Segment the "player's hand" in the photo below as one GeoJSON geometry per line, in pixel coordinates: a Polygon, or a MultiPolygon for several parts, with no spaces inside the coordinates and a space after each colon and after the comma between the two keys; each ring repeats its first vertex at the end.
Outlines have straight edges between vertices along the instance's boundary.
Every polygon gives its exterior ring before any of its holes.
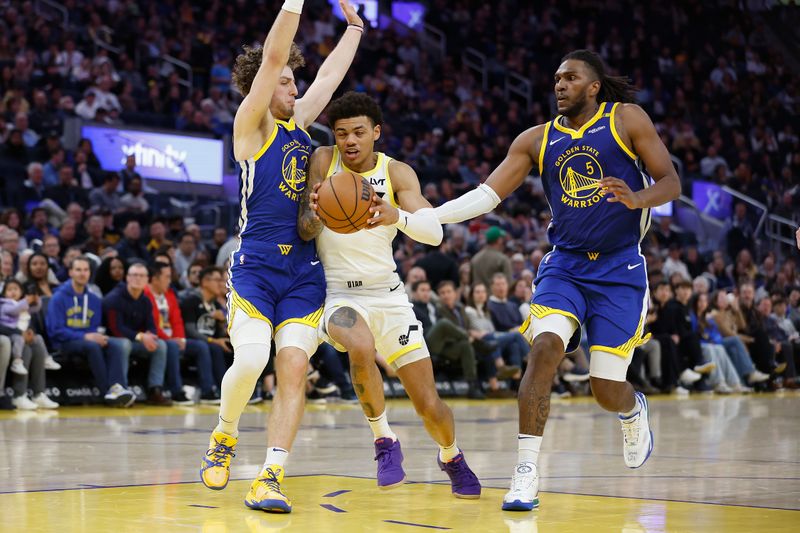
{"type": "Polygon", "coordinates": [[[388,202],[374,194],[372,200],[372,205],[369,210],[372,214],[371,218],[367,220],[367,229],[383,225],[389,226],[395,224],[399,219],[399,211],[388,202]]]}
{"type": "Polygon", "coordinates": [[[644,207],[644,203],[637,192],[632,191],[625,181],[614,177],[605,177],[599,182],[604,192],[608,195],[607,202],[620,202],[630,209],[640,209],[644,207]]]}
{"type": "Polygon", "coordinates": [[[322,184],[321,182],[314,185],[312,191],[309,196],[309,206],[313,213],[314,219],[317,221],[321,220],[319,219],[318,212],[319,207],[318,203],[319,197],[318,191],[322,184]]]}
{"type": "Polygon", "coordinates": [[[350,4],[347,0],[340,0],[339,4],[345,17],[347,23],[350,24],[356,25],[363,28],[364,26],[364,22],[358,15],[355,7],[350,4]]]}

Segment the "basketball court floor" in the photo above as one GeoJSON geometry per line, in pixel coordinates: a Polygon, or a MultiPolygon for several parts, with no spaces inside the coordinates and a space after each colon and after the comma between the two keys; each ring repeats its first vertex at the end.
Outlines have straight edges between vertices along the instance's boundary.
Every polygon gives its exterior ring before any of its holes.
{"type": "Polygon", "coordinates": [[[229,486],[220,492],[208,491],[198,480],[198,467],[217,413],[214,407],[168,408],[137,407],[133,409],[66,408],[50,413],[4,413],[0,415],[0,520],[2,531],[115,532],[199,531],[213,533],[297,531],[302,532],[413,532],[434,531],[535,533],[560,532],[800,532],[800,394],[677,398],[651,397],[651,421],[655,434],[655,453],[643,468],[633,471],[623,467],[619,422],[586,399],[554,401],[540,461],[541,509],[525,514],[499,510],[516,457],[517,410],[515,401],[450,401],[456,417],[459,444],[485,487],[480,501],[452,499],[446,476],[436,465],[436,451],[408,401],[390,401],[389,418],[403,445],[408,483],[387,493],[376,489],[371,433],[357,405],[308,406],[289,464],[285,488],[295,504],[291,515],[272,515],[247,509],[242,503],[250,482],[265,458],[265,420],[270,405],[249,406],[242,420],[240,440],[229,486]]]}

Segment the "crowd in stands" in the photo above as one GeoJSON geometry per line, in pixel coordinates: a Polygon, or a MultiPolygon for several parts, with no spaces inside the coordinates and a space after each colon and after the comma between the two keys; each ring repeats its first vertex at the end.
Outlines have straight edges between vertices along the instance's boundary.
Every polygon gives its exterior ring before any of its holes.
{"type": "MultiPolygon", "coordinates": [[[[9,1],[0,16],[0,206],[0,278],[3,284],[0,312],[0,393],[4,393],[7,373],[15,401],[0,395],[0,406],[53,408],[44,391],[52,373],[70,372],[82,357],[103,397],[114,406],[136,400],[126,375],[130,366],[149,367],[143,385],[152,404],[216,402],[220,380],[231,355],[225,327],[225,261],[235,246],[234,228],[202,229],[179,216],[161,217],[132,156],[120,172],[104,172],[88,139],[67,150],[62,141],[65,119],[164,127],[224,137],[229,132],[239,97],[231,88],[231,65],[242,44],[260,44],[281,2],[67,2],[70,28],[44,18],[31,2],[9,1]],[[191,91],[179,81],[182,75],[160,57],[167,53],[192,65],[191,91]],[[197,386],[197,398],[186,397],[186,374],[197,386]],[[93,43],[99,39],[122,50],[116,55],[93,43]]],[[[411,164],[420,176],[426,197],[436,206],[481,182],[500,163],[514,135],[553,116],[552,74],[564,52],[583,47],[599,51],[613,72],[630,75],[639,89],[638,98],[682,168],[685,191],[698,179],[729,185],[766,204],[772,212],[800,221],[800,134],[797,130],[800,81],[760,18],[709,2],[694,1],[676,6],[624,2],[589,6],[582,2],[532,4],[505,0],[494,3],[434,0],[425,20],[447,36],[445,57],[421,45],[415,34],[395,27],[369,30],[341,90],[367,91],[381,102],[385,118],[379,149],[411,164]],[[487,89],[460,58],[468,45],[487,55],[489,71],[487,89]],[[513,71],[532,82],[532,106],[504,92],[504,78],[513,71]]],[[[747,204],[739,204],[728,222],[718,250],[704,250],[667,216],[657,221],[645,241],[653,301],[647,320],[651,340],[637,350],[629,377],[641,390],[730,392],[795,386],[800,322],[800,282],[795,259],[764,252],[747,204]]],[[[518,385],[527,350],[517,329],[526,318],[532,280],[549,245],[546,230],[550,215],[539,179],[534,175],[493,214],[449,228],[443,245],[431,250],[400,236],[394,253],[440,374],[465,379],[469,397],[505,396],[518,385]]],[[[320,1],[307,1],[298,37],[308,65],[297,73],[301,93],[344,27],[320,1]]],[[[322,344],[309,378],[311,397],[354,397],[346,375],[346,358],[322,344]]],[[[586,345],[564,362],[553,391],[564,396],[588,379],[586,345]]],[[[263,385],[267,397],[276,385],[269,375],[263,385]]],[[[378,360],[388,377],[393,370],[378,360]]]]}

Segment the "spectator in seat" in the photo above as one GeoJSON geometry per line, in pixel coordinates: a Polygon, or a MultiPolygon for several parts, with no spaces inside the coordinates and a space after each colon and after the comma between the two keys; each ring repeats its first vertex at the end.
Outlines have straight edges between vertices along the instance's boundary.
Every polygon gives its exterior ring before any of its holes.
{"type": "Polygon", "coordinates": [[[89,199],[92,211],[98,211],[104,208],[109,210],[113,213],[119,212],[121,208],[121,198],[118,192],[120,181],[120,176],[114,172],[110,172],[105,174],[102,186],[92,190],[89,195],[89,199]]]}
{"type": "MultiPolygon", "coordinates": [[[[32,295],[27,296],[21,284],[14,279],[5,281],[0,302],[0,324],[14,331],[11,337],[12,349],[12,362],[10,368],[13,378],[12,386],[14,390],[13,405],[20,410],[50,409],[59,408],[58,404],[45,395],[45,373],[47,360],[51,359],[41,335],[37,334],[30,326],[31,316],[28,311],[31,307],[38,309],[38,298],[32,295]],[[28,397],[29,386],[33,393],[33,398],[28,397]]],[[[61,366],[54,362],[53,369],[61,366]]]]}
{"type": "Polygon", "coordinates": [[[126,268],[123,260],[116,256],[105,258],[97,269],[95,276],[95,282],[105,297],[120,283],[124,281],[126,268]]]}
{"type": "Polygon", "coordinates": [[[498,331],[507,332],[517,332],[523,321],[519,305],[508,298],[509,283],[504,273],[498,272],[492,276],[491,294],[487,306],[490,310],[493,324],[498,331]]]}
{"type": "Polygon", "coordinates": [[[54,272],[50,268],[47,256],[41,252],[36,252],[31,254],[27,261],[27,275],[25,279],[25,289],[28,294],[34,294],[41,297],[51,297],[59,284],[54,272]]]}
{"type": "Polygon", "coordinates": [[[45,190],[45,196],[53,201],[62,209],[66,209],[69,204],[74,202],[80,205],[87,205],[87,196],[85,191],[77,184],[72,167],[63,163],[58,169],[58,184],[45,190]]]}
{"type": "Polygon", "coordinates": [[[511,280],[512,268],[510,259],[502,252],[506,235],[506,232],[501,228],[497,226],[492,226],[485,233],[486,244],[481,251],[476,254],[471,260],[472,270],[472,278],[474,284],[481,283],[487,287],[491,287],[493,274],[500,272],[504,274],[509,284],[511,280]]]}
{"type": "Polygon", "coordinates": [[[755,299],[755,289],[753,283],[748,280],[739,285],[739,307],[744,318],[745,328],[741,331],[746,337],[745,343],[756,367],[765,374],[772,374],[778,370],[775,360],[774,348],[767,333],[764,318],[758,311],[755,299]]]}
{"type": "Polygon", "coordinates": [[[449,245],[446,238],[437,248],[429,248],[428,253],[414,264],[414,267],[421,267],[425,272],[426,278],[431,284],[431,286],[436,286],[443,281],[447,280],[457,284],[459,279],[458,266],[456,262],[448,255],[449,245]]]}
{"type": "Polygon", "coordinates": [[[681,278],[685,280],[692,280],[687,266],[681,259],[681,248],[679,244],[674,243],[669,246],[669,253],[662,267],[662,271],[668,278],[676,273],[680,274],[681,278]]]}
{"type": "Polygon", "coordinates": [[[5,395],[5,382],[8,368],[10,363],[11,355],[11,343],[8,335],[14,331],[0,324],[0,410],[14,410],[16,407],[9,396],[5,395]]]}
{"type": "Polygon", "coordinates": [[[128,267],[124,283],[118,284],[104,299],[102,305],[105,322],[112,337],[127,339],[132,343],[131,356],[150,359],[149,371],[147,381],[148,392],[147,403],[160,406],[169,406],[173,402],[163,395],[164,378],[167,365],[167,344],[157,336],[150,300],[143,294],[148,278],[148,268],[142,263],[133,263],[128,267]]]}
{"type": "Polygon", "coordinates": [[[54,235],[58,236],[58,231],[48,224],[48,219],[46,209],[39,207],[32,209],[30,216],[31,227],[26,231],[25,236],[26,241],[30,243],[35,240],[43,241],[46,235],[54,235]]]}
{"type": "Polygon", "coordinates": [[[60,245],[59,238],[54,235],[48,235],[43,239],[43,243],[41,247],[41,250],[48,259],[49,267],[53,273],[58,272],[60,265],[60,245]]]}
{"type": "Polygon", "coordinates": [[[151,222],[149,229],[150,240],[147,245],[147,251],[152,255],[163,247],[172,245],[172,242],[166,238],[166,227],[163,219],[159,218],[151,222]]]}
{"type": "Polygon", "coordinates": [[[793,388],[797,377],[797,373],[795,363],[795,347],[796,339],[792,340],[787,333],[781,328],[778,320],[773,313],[773,305],[770,297],[763,297],[758,303],[757,309],[763,320],[767,334],[776,354],[777,366],[774,371],[775,374],[783,374],[784,384],[789,384],[793,388]]]}
{"type": "Polygon", "coordinates": [[[141,175],[135,170],[136,164],[135,156],[132,155],[127,156],[125,166],[120,172],[123,182],[123,190],[128,191],[131,180],[135,178],[142,179],[141,175]]]}
{"type": "Polygon", "coordinates": [[[196,258],[197,256],[197,244],[195,236],[188,232],[183,232],[178,239],[178,245],[174,260],[174,265],[178,279],[186,273],[189,267],[196,258]]]}
{"type": "Polygon", "coordinates": [[[722,342],[723,338],[713,318],[709,312],[709,298],[705,292],[692,296],[690,303],[692,314],[692,323],[693,327],[700,337],[702,350],[705,357],[716,364],[716,368],[709,374],[709,383],[717,393],[726,394],[733,392],[751,392],[743,386],[738,371],[732,362],[722,342]]]}
{"type": "MultiPolygon", "coordinates": [[[[659,388],[665,391],[672,390],[675,385],[680,385],[675,389],[678,394],[688,394],[688,388],[703,377],[683,362],[678,350],[681,329],[677,322],[680,318],[680,313],[675,310],[673,306],[672,290],[669,283],[663,281],[656,284],[653,293],[654,305],[651,310],[654,316],[648,318],[652,336],[658,340],[661,346],[662,378],[659,388]]],[[[701,350],[698,345],[697,350],[701,350]]]]}
{"type": "Polygon", "coordinates": [[[734,216],[728,222],[723,230],[724,240],[724,248],[730,258],[736,258],[741,250],[746,249],[752,252],[754,249],[754,229],[747,215],[747,208],[746,204],[742,202],[735,203],[734,216]]]}
{"type": "Polygon", "coordinates": [[[463,378],[468,382],[467,397],[475,399],[484,399],[485,397],[477,377],[477,368],[476,357],[472,342],[479,334],[472,327],[463,305],[459,303],[454,283],[448,279],[440,283],[439,292],[440,303],[436,306],[435,318],[424,314],[430,301],[430,285],[425,282],[417,282],[414,305],[415,313],[422,324],[425,338],[431,353],[445,359],[459,362],[463,378]],[[470,329],[477,333],[470,333],[470,329]]]}
{"type": "Polygon", "coordinates": [[[110,242],[104,238],[104,221],[102,216],[98,215],[91,215],[86,223],[86,229],[88,236],[87,240],[82,244],[82,252],[89,253],[100,256],[104,253],[104,251],[112,246],[110,242]]]}
{"type": "Polygon", "coordinates": [[[198,260],[195,260],[189,267],[187,271],[183,274],[179,280],[179,284],[182,288],[179,292],[179,296],[181,300],[187,297],[191,294],[199,292],[200,281],[199,277],[200,273],[206,265],[206,263],[198,260]]]}
{"type": "MultiPolygon", "coordinates": [[[[209,350],[213,375],[213,381],[216,388],[215,393],[221,388],[222,379],[227,368],[225,360],[225,354],[231,354],[232,350],[226,330],[226,317],[224,308],[220,305],[216,298],[220,288],[224,286],[224,277],[222,269],[218,267],[205,267],[199,274],[199,290],[188,295],[181,303],[181,310],[184,321],[187,342],[195,341],[206,344],[209,350]]],[[[200,403],[218,403],[218,395],[204,398],[201,392],[200,403]]]]}
{"type": "Polygon", "coordinates": [[[142,215],[147,213],[149,209],[149,203],[144,195],[143,186],[141,177],[132,177],[128,184],[127,193],[122,196],[120,200],[120,208],[121,212],[129,213],[137,215],[142,215]]]}
{"type": "Polygon", "coordinates": [[[102,322],[102,299],[87,289],[91,271],[91,263],[87,257],[80,256],[72,260],[69,267],[69,282],[63,284],[55,293],[48,306],[46,320],[48,335],[54,347],[61,350],[62,354],[74,354],[86,358],[94,378],[95,384],[104,396],[105,403],[111,406],[129,407],[134,403],[135,395],[128,387],[127,378],[129,358],[132,346],[130,339],[110,337],[100,330],[102,322]]]}
{"type": "Polygon", "coordinates": [[[198,371],[198,375],[202,397],[211,402],[218,402],[219,396],[212,371],[210,350],[207,343],[194,339],[187,339],[182,316],[176,293],[170,286],[172,274],[170,264],[157,262],[150,268],[150,281],[143,291],[150,300],[157,336],[167,344],[168,362],[166,376],[173,402],[179,405],[192,405],[194,401],[186,396],[180,371],[180,358],[184,354],[195,359],[198,371]]]}
{"type": "Polygon", "coordinates": [[[126,224],[123,230],[123,238],[116,246],[117,251],[120,258],[126,261],[130,261],[136,259],[144,260],[150,257],[146,247],[141,241],[141,226],[137,220],[131,219],[126,224]]]}

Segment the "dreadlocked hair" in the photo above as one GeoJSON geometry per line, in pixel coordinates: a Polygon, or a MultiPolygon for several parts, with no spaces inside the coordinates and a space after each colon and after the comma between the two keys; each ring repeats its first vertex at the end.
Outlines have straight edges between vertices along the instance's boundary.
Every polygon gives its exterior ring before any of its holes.
{"type": "Polygon", "coordinates": [[[601,84],[601,87],[597,97],[598,102],[611,102],[636,103],[636,89],[631,83],[629,78],[624,76],[611,76],[606,74],[604,64],[602,59],[597,53],[585,49],[581,49],[569,53],[562,58],[562,63],[567,60],[573,59],[582,61],[588,65],[594,72],[601,84]]]}
{"type": "MultiPolygon", "coordinates": [[[[261,65],[263,56],[263,48],[260,46],[253,47],[246,45],[242,47],[244,52],[236,57],[232,73],[232,78],[233,82],[242,95],[245,96],[249,93],[254,79],[261,65]]],[[[294,43],[292,43],[288,60],[287,65],[292,71],[305,65],[305,60],[299,47],[294,43]]]]}
{"type": "Polygon", "coordinates": [[[365,116],[368,117],[374,126],[382,124],[383,120],[382,112],[377,102],[370,96],[364,93],[349,91],[339,98],[333,101],[328,107],[327,114],[330,127],[334,128],[337,121],[343,119],[365,116]]]}

